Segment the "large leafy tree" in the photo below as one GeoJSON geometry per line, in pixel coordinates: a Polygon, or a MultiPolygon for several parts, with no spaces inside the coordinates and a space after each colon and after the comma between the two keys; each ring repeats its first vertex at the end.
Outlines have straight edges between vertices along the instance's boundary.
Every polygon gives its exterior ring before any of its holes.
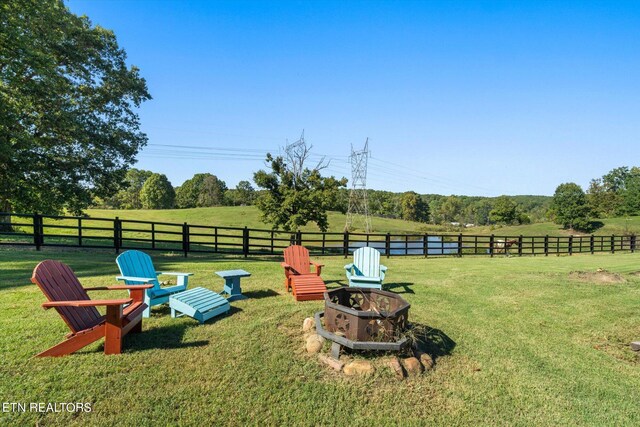
{"type": "Polygon", "coordinates": [[[580,186],[574,183],[565,183],[558,186],[554,194],[551,209],[556,223],[562,225],[564,229],[588,230],[590,226],[590,208],[587,202],[586,195],[580,186]]]}
{"type": "Polygon", "coordinates": [[[418,194],[412,191],[404,193],[401,197],[401,215],[402,219],[407,220],[421,222],[427,222],[429,215],[429,207],[418,194]]]}
{"type": "Polygon", "coordinates": [[[169,209],[174,206],[175,196],[175,192],[173,187],[166,176],[163,174],[153,173],[145,182],[140,193],[140,200],[144,209],[169,209]]]}
{"type": "Polygon", "coordinates": [[[198,207],[202,207],[219,206],[224,204],[224,196],[227,189],[226,183],[215,176],[210,174],[204,178],[199,194],[197,204],[198,207]]]}
{"type": "Polygon", "coordinates": [[[590,180],[589,188],[586,193],[587,201],[594,215],[598,217],[603,217],[614,216],[620,209],[622,202],[621,195],[609,189],[607,185],[605,185],[602,178],[590,180]]]}
{"type": "Polygon", "coordinates": [[[626,179],[624,188],[621,192],[622,201],[621,212],[626,215],[636,215],[640,214],[640,168],[633,167],[630,171],[626,179]]]}
{"type": "Polygon", "coordinates": [[[189,208],[215,206],[224,204],[224,195],[227,188],[225,182],[217,178],[216,176],[209,173],[199,173],[194,175],[191,179],[185,181],[181,186],[176,189],[176,206],[179,208],[189,208]]]}
{"type": "Polygon", "coordinates": [[[225,202],[230,205],[240,206],[244,205],[245,206],[253,204],[256,196],[256,192],[254,188],[249,181],[243,180],[238,183],[235,189],[229,190],[225,193],[225,202]]]}
{"type": "Polygon", "coordinates": [[[326,231],[328,227],[327,210],[337,205],[339,189],[346,186],[346,178],[323,177],[319,171],[323,168],[322,161],[312,168],[308,168],[305,163],[309,156],[311,148],[302,139],[286,149],[286,159],[280,156],[274,157],[268,152],[266,159],[271,171],[260,170],[254,174],[254,181],[258,187],[265,189],[257,199],[256,204],[261,211],[263,222],[271,224],[274,229],[281,228],[286,231],[294,231],[310,222],[315,222],[321,231],[326,231]]]}
{"type": "Polygon", "coordinates": [[[497,198],[489,214],[490,221],[497,223],[510,224],[514,223],[517,219],[517,203],[515,202],[507,196],[504,195],[497,198]]]}
{"type": "Polygon", "coordinates": [[[459,196],[452,195],[443,199],[438,209],[441,218],[443,222],[452,222],[458,220],[462,209],[462,200],[459,196]]]}
{"type": "Polygon", "coordinates": [[[57,212],[65,208],[76,214],[89,205],[94,197],[109,197],[119,189],[128,167],[135,162],[135,155],[147,142],[146,135],[139,130],[139,119],[135,109],[144,101],[150,99],[144,79],[140,76],[137,68],[126,64],[126,54],[118,45],[114,33],[99,26],[93,26],[87,17],[79,17],[71,13],[61,0],[13,0],[0,3],[0,211],[26,211],[57,212]]]}
{"type": "Polygon", "coordinates": [[[114,197],[107,201],[111,207],[125,209],[142,209],[142,204],[140,194],[143,186],[146,181],[154,172],[132,168],[127,171],[124,181],[124,188],[117,193],[114,197]]]}

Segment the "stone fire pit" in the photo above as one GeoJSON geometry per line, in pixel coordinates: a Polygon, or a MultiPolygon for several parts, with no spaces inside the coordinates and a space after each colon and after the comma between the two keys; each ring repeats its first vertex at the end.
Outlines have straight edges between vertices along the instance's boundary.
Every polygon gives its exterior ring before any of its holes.
{"type": "Polygon", "coordinates": [[[325,311],[315,315],[317,333],[333,342],[332,351],[332,356],[337,359],[342,346],[357,350],[371,350],[398,351],[405,347],[408,342],[406,338],[400,338],[401,333],[406,327],[410,305],[399,295],[389,292],[373,289],[351,287],[332,290],[324,293],[325,303],[325,311]],[[324,328],[321,320],[324,316],[324,328]]]}

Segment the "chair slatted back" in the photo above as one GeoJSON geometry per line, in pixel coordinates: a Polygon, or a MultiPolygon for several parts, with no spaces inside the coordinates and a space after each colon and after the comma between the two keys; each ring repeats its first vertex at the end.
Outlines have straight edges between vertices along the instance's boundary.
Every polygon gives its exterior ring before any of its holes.
{"type": "MultiPolygon", "coordinates": [[[[48,301],[61,301],[90,300],[89,296],[80,283],[75,274],[68,265],[55,260],[46,260],[39,263],[35,268],[32,275],[31,281],[37,285],[45,295],[48,301]]],[[[55,307],[56,310],[74,333],[90,328],[100,323],[103,319],[96,307],[55,307]]]]}
{"type": "MultiPolygon", "coordinates": [[[[154,266],[151,257],[146,253],[136,250],[127,250],[121,254],[115,259],[122,276],[129,276],[147,278],[157,278],[149,283],[154,285],[154,288],[149,290],[159,290],[160,286],[154,266]]],[[[145,283],[135,282],[125,280],[126,285],[142,285],[145,283]]]]}
{"type": "Polygon", "coordinates": [[[380,252],[374,248],[368,247],[363,247],[354,251],[354,265],[356,269],[356,274],[361,276],[370,277],[380,277],[380,252]]]}
{"type": "Polygon", "coordinates": [[[285,249],[284,250],[284,256],[285,262],[292,267],[296,274],[311,274],[310,266],[310,262],[309,251],[305,247],[297,245],[292,245],[285,249]]]}

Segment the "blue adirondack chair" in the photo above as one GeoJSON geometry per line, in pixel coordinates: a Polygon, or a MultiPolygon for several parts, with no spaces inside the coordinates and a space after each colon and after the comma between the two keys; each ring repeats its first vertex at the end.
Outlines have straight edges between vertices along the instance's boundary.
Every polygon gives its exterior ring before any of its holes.
{"type": "Polygon", "coordinates": [[[353,255],[354,262],[345,266],[346,274],[349,281],[349,286],[356,287],[382,289],[382,283],[384,279],[387,267],[380,264],[380,252],[374,248],[368,247],[363,247],[356,250],[353,255]]]}
{"type": "Polygon", "coordinates": [[[122,275],[115,278],[118,280],[122,280],[128,285],[141,285],[146,283],[154,285],[153,288],[147,289],[145,293],[145,302],[148,307],[143,313],[143,317],[149,317],[151,307],[157,305],[169,302],[169,296],[187,290],[188,278],[194,273],[160,272],[155,270],[150,256],[143,252],[135,250],[128,250],[119,255],[115,260],[122,275]],[[163,274],[177,276],[177,282],[175,286],[161,287],[157,276],[163,274]]]}

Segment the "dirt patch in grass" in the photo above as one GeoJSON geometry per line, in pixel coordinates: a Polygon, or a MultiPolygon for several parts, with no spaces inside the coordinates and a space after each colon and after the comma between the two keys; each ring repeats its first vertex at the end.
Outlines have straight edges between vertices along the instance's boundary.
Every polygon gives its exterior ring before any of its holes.
{"type": "Polygon", "coordinates": [[[610,284],[623,283],[627,281],[619,274],[606,271],[606,270],[599,269],[593,272],[581,271],[573,271],[569,273],[569,278],[575,280],[583,282],[595,283],[604,284],[610,284]]]}
{"type": "Polygon", "coordinates": [[[594,349],[602,351],[610,356],[622,361],[635,365],[640,365],[640,352],[634,351],[630,348],[630,343],[633,339],[628,336],[621,337],[619,336],[609,336],[592,346],[594,349]]]}

